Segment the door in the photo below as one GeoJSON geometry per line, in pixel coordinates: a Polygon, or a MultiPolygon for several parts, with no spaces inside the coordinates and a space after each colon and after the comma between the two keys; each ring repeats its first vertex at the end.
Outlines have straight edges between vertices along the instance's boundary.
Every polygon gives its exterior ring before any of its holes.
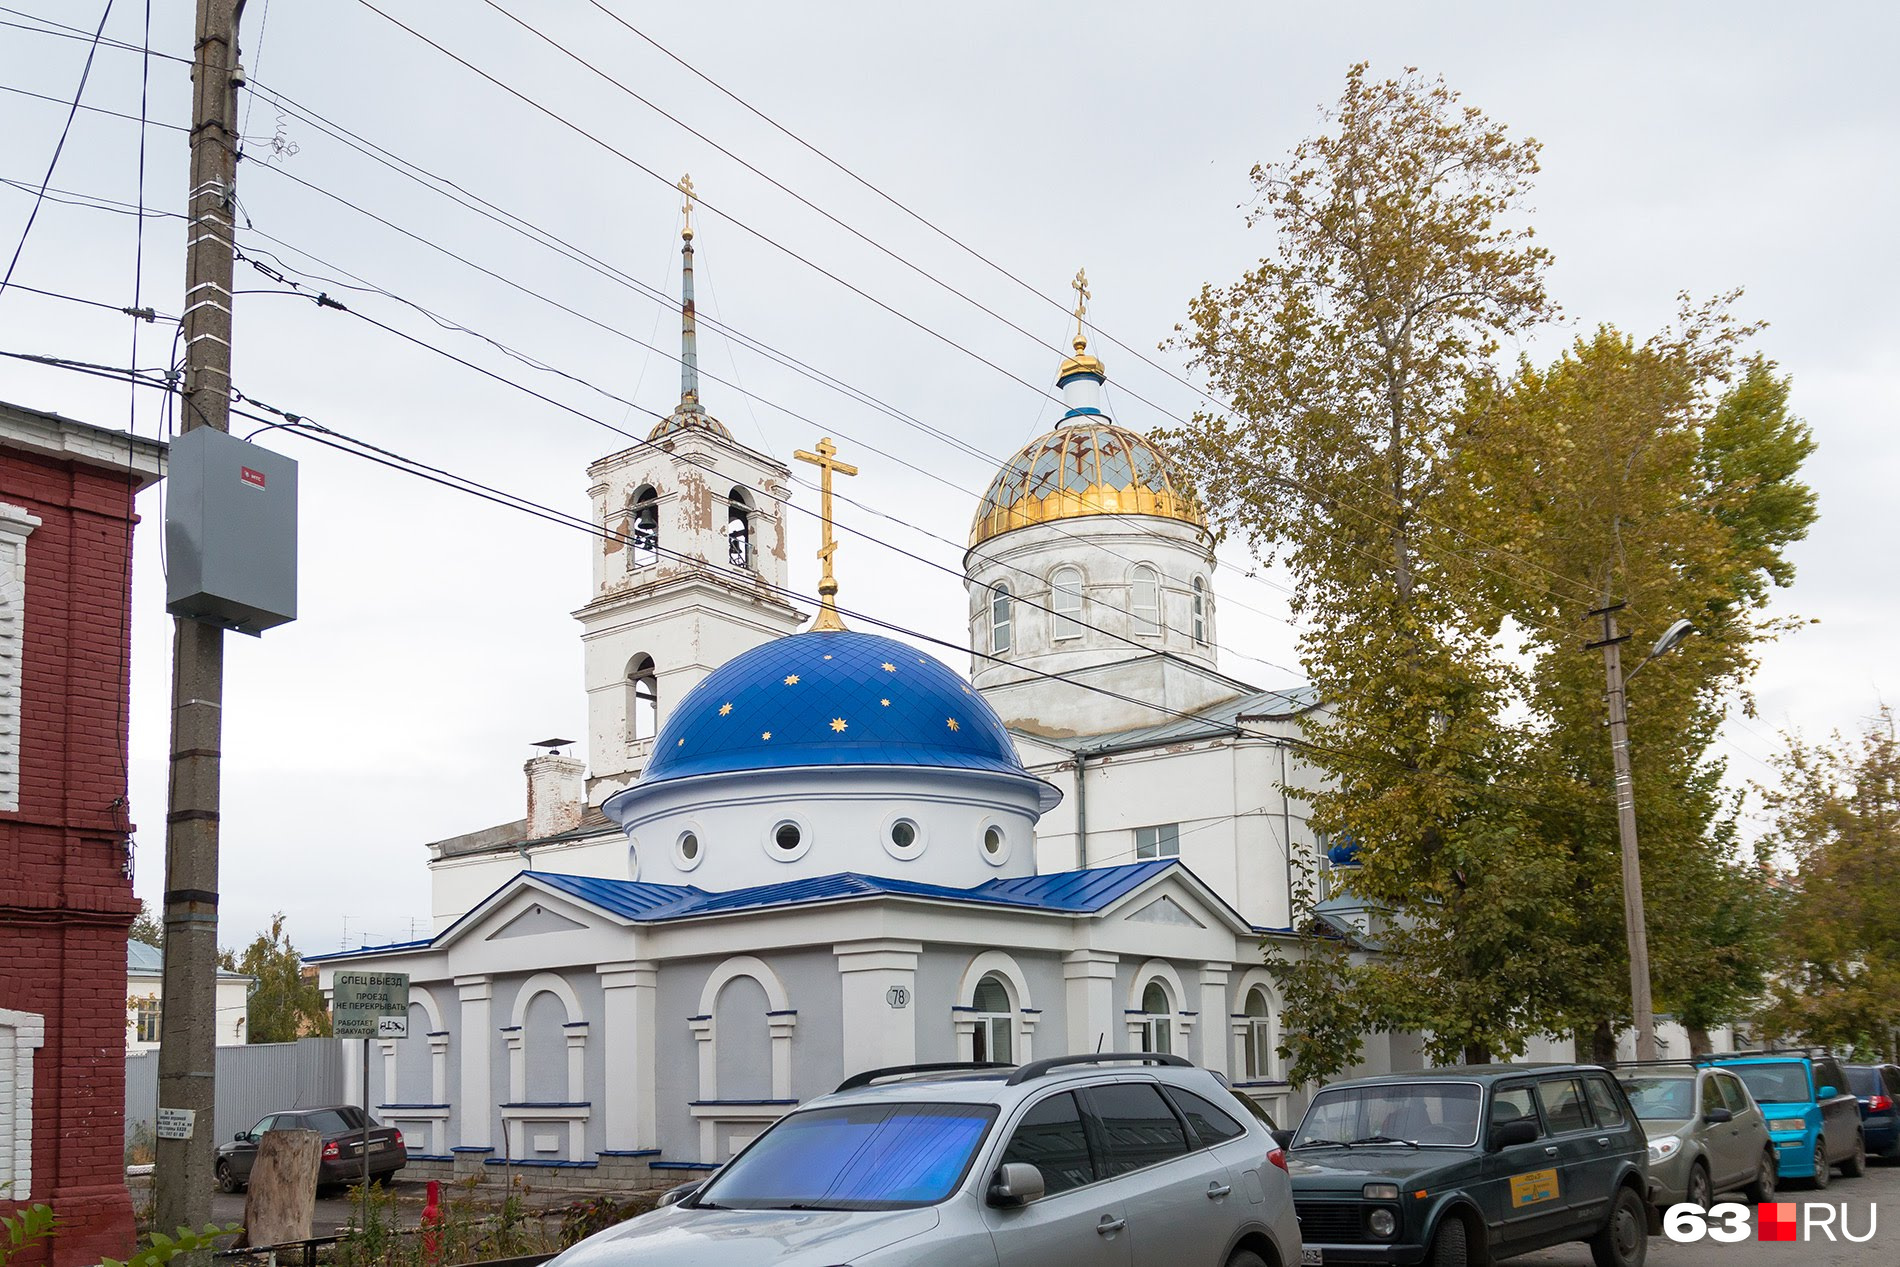
{"type": "Polygon", "coordinates": [[[1701,1130],[1705,1145],[1713,1191],[1719,1193],[1739,1183],[1739,1176],[1745,1164],[1743,1157],[1743,1123],[1736,1120],[1724,1089],[1722,1075],[1706,1070],[1701,1076],[1697,1096],[1697,1110],[1702,1122],[1701,1130]],[[1710,1122],[1710,1117],[1717,1110],[1728,1110],[1732,1119],[1725,1123],[1710,1122]]]}
{"type": "Polygon", "coordinates": [[[1816,1099],[1820,1108],[1828,1161],[1833,1165],[1851,1158],[1855,1151],[1861,1128],[1859,1105],[1851,1090],[1844,1071],[1833,1058],[1818,1058],[1813,1061],[1812,1074],[1816,1099]],[[1821,1094],[1831,1087],[1835,1093],[1831,1097],[1821,1094]]]}
{"type": "Polygon", "coordinates": [[[1618,1166],[1609,1132],[1598,1129],[1586,1098],[1582,1078],[1576,1075],[1548,1076],[1538,1080],[1536,1091],[1550,1140],[1556,1149],[1559,1166],[1559,1204],[1569,1211],[1569,1225],[1594,1227],[1606,1218],[1618,1166]]]}
{"type": "Polygon", "coordinates": [[[262,1136],[272,1129],[277,1120],[287,1115],[270,1115],[262,1119],[251,1128],[249,1140],[235,1142],[236,1146],[229,1158],[229,1165],[235,1177],[241,1181],[247,1180],[252,1170],[262,1136]]]}
{"type": "Polygon", "coordinates": [[[1061,1091],[1034,1103],[1017,1121],[998,1163],[1021,1162],[1036,1165],[1044,1178],[1045,1196],[1018,1208],[983,1206],[999,1267],[1133,1267],[1125,1206],[1117,1200],[1123,1185],[1106,1182],[1100,1172],[1074,1094],[1061,1091]]]}
{"type": "Polygon", "coordinates": [[[1100,1143],[1097,1151],[1106,1175],[1127,1185],[1126,1210],[1134,1267],[1169,1267],[1223,1263],[1236,1223],[1233,1181],[1224,1162],[1210,1150],[1199,1146],[1157,1085],[1146,1079],[1094,1085],[1082,1093],[1100,1143]]]}
{"type": "Polygon", "coordinates": [[[1534,1141],[1486,1152],[1482,1169],[1482,1206],[1491,1230],[1492,1246],[1505,1254],[1540,1239],[1568,1222],[1560,1171],[1559,1148],[1548,1138],[1539,1113],[1532,1082],[1527,1081],[1495,1085],[1487,1120],[1491,1130],[1512,1122],[1527,1121],[1537,1133],[1534,1141]]]}
{"type": "Polygon", "coordinates": [[[1724,1102],[1731,1111],[1736,1169],[1730,1182],[1737,1187],[1753,1182],[1760,1168],[1762,1156],[1769,1147],[1765,1116],[1738,1078],[1726,1072],[1718,1072],[1715,1076],[1720,1086],[1724,1102]]]}

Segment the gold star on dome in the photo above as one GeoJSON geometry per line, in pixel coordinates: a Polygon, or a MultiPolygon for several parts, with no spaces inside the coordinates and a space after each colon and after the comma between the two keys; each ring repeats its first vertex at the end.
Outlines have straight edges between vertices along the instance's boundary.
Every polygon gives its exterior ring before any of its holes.
{"type": "Polygon", "coordinates": [[[795,674],[790,674],[784,678],[784,684],[789,686],[798,684],[800,680],[799,675],[795,674]]]}
{"type": "Polygon", "coordinates": [[[885,662],[881,664],[881,668],[887,672],[895,672],[896,670],[895,665],[889,662],[885,662]]]}
{"type": "Polygon", "coordinates": [[[889,707],[891,702],[888,698],[880,699],[880,706],[889,707]]]}
{"type": "Polygon", "coordinates": [[[822,657],[822,659],[827,661],[831,660],[834,656],[827,654],[822,657]]]}
{"type": "Polygon", "coordinates": [[[730,714],[732,710],[733,706],[729,701],[719,708],[718,713],[722,717],[730,714]]]}
{"type": "Polygon", "coordinates": [[[684,743],[684,739],[682,736],[677,742],[676,746],[683,747],[684,743]]]}
{"type": "Polygon", "coordinates": [[[953,717],[947,720],[947,727],[953,732],[960,731],[958,720],[953,717]]]}
{"type": "Polygon", "coordinates": [[[847,722],[842,718],[833,718],[830,723],[830,727],[833,732],[841,733],[847,729],[847,722]]]}
{"type": "Polygon", "coordinates": [[[761,737],[763,741],[768,741],[772,738],[772,734],[769,730],[762,733],[761,737]]]}

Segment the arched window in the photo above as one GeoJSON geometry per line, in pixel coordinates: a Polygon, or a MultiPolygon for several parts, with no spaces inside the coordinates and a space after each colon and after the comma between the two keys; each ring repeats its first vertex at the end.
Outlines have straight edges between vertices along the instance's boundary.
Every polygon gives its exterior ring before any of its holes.
{"type": "Polygon", "coordinates": [[[1012,1022],[1013,1012],[1007,987],[998,975],[992,973],[985,976],[976,987],[972,1001],[976,1024],[973,1039],[973,1061],[1013,1062],[1012,1022]]]}
{"type": "Polygon", "coordinates": [[[652,657],[642,654],[634,656],[627,669],[628,716],[628,739],[637,742],[652,739],[657,731],[658,692],[656,667],[652,657]]]}
{"type": "Polygon", "coordinates": [[[1274,1035],[1270,1004],[1265,991],[1257,987],[1249,991],[1244,1005],[1245,1031],[1243,1036],[1245,1077],[1251,1081],[1265,1080],[1273,1078],[1274,1035]]]}
{"type": "Polygon", "coordinates": [[[1154,636],[1161,631],[1160,588],[1158,573],[1150,566],[1144,564],[1134,567],[1130,579],[1130,609],[1137,635],[1154,636]]]}
{"type": "Polygon", "coordinates": [[[652,485],[643,485],[636,489],[630,500],[629,533],[631,548],[629,554],[629,569],[637,569],[649,566],[656,561],[659,542],[658,493],[652,485]]]}
{"type": "Polygon", "coordinates": [[[1206,586],[1203,578],[1197,576],[1192,579],[1191,593],[1192,611],[1192,634],[1195,645],[1204,646],[1208,644],[1206,602],[1206,586]]]}
{"type": "Polygon", "coordinates": [[[1084,633],[1081,621],[1083,590],[1083,577],[1077,569],[1064,567],[1051,575],[1051,607],[1054,613],[1052,635],[1054,641],[1059,642],[1080,639],[1084,633]]]}
{"type": "Polygon", "coordinates": [[[1158,979],[1149,982],[1142,995],[1141,1015],[1138,1019],[1138,1031],[1139,1051],[1165,1054],[1171,1052],[1171,1032],[1172,1008],[1165,985],[1158,979]]]}
{"type": "Polygon", "coordinates": [[[991,648],[994,654],[1002,655],[1010,652],[1013,644],[1013,628],[1011,592],[1007,585],[999,584],[993,588],[990,604],[991,648]]]}
{"type": "Polygon", "coordinates": [[[729,561],[735,567],[750,569],[753,565],[752,520],[754,506],[750,495],[744,488],[734,486],[728,494],[728,519],[725,530],[728,537],[729,561]]]}

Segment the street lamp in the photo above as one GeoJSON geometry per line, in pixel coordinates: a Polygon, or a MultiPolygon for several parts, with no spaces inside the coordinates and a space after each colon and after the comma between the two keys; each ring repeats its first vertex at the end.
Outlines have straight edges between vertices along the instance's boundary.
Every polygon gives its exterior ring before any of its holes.
{"type": "MultiPolygon", "coordinates": [[[[1629,636],[1618,632],[1615,613],[1626,605],[1620,602],[1588,613],[1603,619],[1604,636],[1586,647],[1602,649],[1605,661],[1608,705],[1623,878],[1623,892],[1637,1061],[1657,1059],[1647,946],[1646,927],[1628,743],[1625,680],[1621,662],[1621,645],[1629,636]]],[[[1668,627],[1630,677],[1654,659],[1669,652],[1696,631],[1691,622],[1680,618],[1668,627]]]]}

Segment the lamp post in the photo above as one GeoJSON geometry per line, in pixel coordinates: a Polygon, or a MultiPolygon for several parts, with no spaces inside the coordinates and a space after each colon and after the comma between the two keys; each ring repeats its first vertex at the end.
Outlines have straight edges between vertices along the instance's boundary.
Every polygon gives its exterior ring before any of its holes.
{"type": "MultiPolygon", "coordinates": [[[[1609,720],[1622,866],[1623,894],[1636,1055],[1639,1062],[1657,1059],[1648,955],[1646,925],[1627,732],[1626,681],[1621,662],[1621,646],[1630,635],[1619,634],[1615,614],[1626,605],[1620,602],[1589,612],[1603,620],[1603,638],[1586,645],[1589,649],[1602,648],[1605,661],[1609,720]]],[[[1696,630],[1688,620],[1677,620],[1668,627],[1645,658],[1628,676],[1632,677],[1653,659],[1672,650],[1696,630]]]]}

